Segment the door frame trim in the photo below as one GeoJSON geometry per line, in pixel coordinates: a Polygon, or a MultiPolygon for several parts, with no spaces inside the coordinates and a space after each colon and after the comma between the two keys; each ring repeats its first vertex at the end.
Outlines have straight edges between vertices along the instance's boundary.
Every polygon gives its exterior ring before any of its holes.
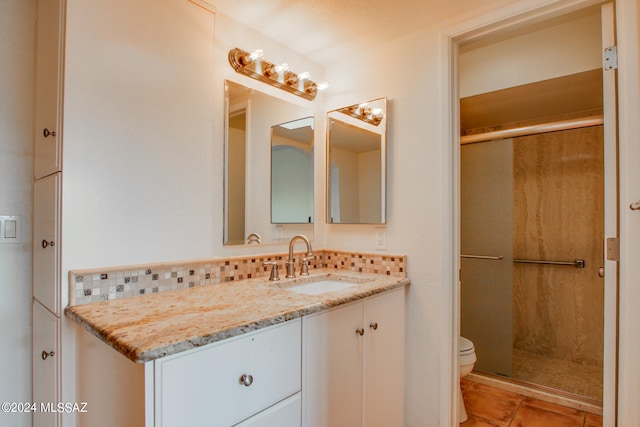
{"type": "MultiPolygon", "coordinates": [[[[533,22],[542,21],[573,12],[585,8],[606,3],[602,1],[586,0],[555,0],[541,4],[539,1],[529,0],[505,7],[497,11],[453,25],[442,33],[442,61],[443,91],[442,97],[443,109],[448,115],[443,118],[442,131],[448,144],[450,164],[450,210],[452,214],[450,226],[451,246],[451,310],[449,346],[442,351],[448,353],[448,360],[450,376],[441,380],[443,395],[450,395],[448,401],[441,404],[442,425],[458,426],[457,390],[459,381],[458,354],[458,342],[456,338],[460,333],[460,159],[460,114],[458,102],[458,77],[457,68],[458,48],[460,44],[473,41],[490,35],[524,26],[533,22]]],[[[604,426],[616,426],[616,400],[603,400],[604,426]]],[[[618,356],[614,356],[613,378],[610,369],[605,368],[604,389],[617,390],[615,364],[618,356]]],[[[611,328],[611,314],[605,314],[605,341],[611,328]]],[[[613,329],[617,331],[617,319],[618,315],[616,302],[613,329]]],[[[605,299],[605,311],[608,305],[605,299]]],[[[612,351],[617,352],[617,345],[612,351]]]]}

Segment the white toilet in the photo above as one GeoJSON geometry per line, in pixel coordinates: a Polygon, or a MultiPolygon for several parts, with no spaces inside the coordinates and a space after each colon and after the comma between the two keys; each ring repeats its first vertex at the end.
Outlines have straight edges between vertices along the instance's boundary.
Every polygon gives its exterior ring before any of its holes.
{"type": "MultiPolygon", "coordinates": [[[[474,365],[477,360],[474,347],[473,342],[463,337],[459,337],[459,372],[460,378],[462,378],[469,374],[473,369],[474,365]]],[[[460,386],[459,385],[458,396],[459,418],[459,422],[464,422],[468,418],[465,407],[460,386]]]]}

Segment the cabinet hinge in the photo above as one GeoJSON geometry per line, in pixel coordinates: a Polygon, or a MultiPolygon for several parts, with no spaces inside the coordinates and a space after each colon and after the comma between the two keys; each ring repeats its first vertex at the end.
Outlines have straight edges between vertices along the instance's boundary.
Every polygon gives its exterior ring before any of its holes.
{"type": "Polygon", "coordinates": [[[619,261],[620,256],[619,239],[618,237],[612,237],[606,239],[606,244],[607,260],[612,261],[619,261]]]}
{"type": "Polygon", "coordinates": [[[612,46],[604,49],[603,60],[603,68],[605,71],[618,69],[617,48],[616,46],[612,46]]]}

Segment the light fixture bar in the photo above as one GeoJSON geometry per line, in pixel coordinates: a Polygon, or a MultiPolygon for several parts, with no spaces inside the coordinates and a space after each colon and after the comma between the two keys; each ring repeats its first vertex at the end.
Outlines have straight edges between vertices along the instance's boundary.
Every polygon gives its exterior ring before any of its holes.
{"type": "Polygon", "coordinates": [[[303,78],[289,70],[286,64],[276,66],[276,65],[263,59],[261,55],[257,55],[238,48],[235,48],[229,51],[228,58],[230,64],[235,71],[288,92],[309,100],[315,99],[318,91],[318,84],[307,78],[303,78]]]}
{"type": "Polygon", "coordinates": [[[373,109],[366,103],[364,104],[358,104],[342,108],[337,110],[338,111],[365,122],[373,125],[378,126],[382,121],[384,117],[384,110],[377,108],[373,109]]]}

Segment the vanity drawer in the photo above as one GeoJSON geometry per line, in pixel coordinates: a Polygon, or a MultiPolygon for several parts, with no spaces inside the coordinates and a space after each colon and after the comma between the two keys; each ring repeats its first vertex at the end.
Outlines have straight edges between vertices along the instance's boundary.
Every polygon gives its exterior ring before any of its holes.
{"type": "Polygon", "coordinates": [[[298,319],[237,337],[154,361],[156,426],[212,426],[229,427],[299,391],[301,387],[301,323],[298,319]]]}
{"type": "Polygon", "coordinates": [[[255,415],[249,419],[234,426],[235,427],[300,427],[301,423],[301,394],[300,392],[255,415]]]}

